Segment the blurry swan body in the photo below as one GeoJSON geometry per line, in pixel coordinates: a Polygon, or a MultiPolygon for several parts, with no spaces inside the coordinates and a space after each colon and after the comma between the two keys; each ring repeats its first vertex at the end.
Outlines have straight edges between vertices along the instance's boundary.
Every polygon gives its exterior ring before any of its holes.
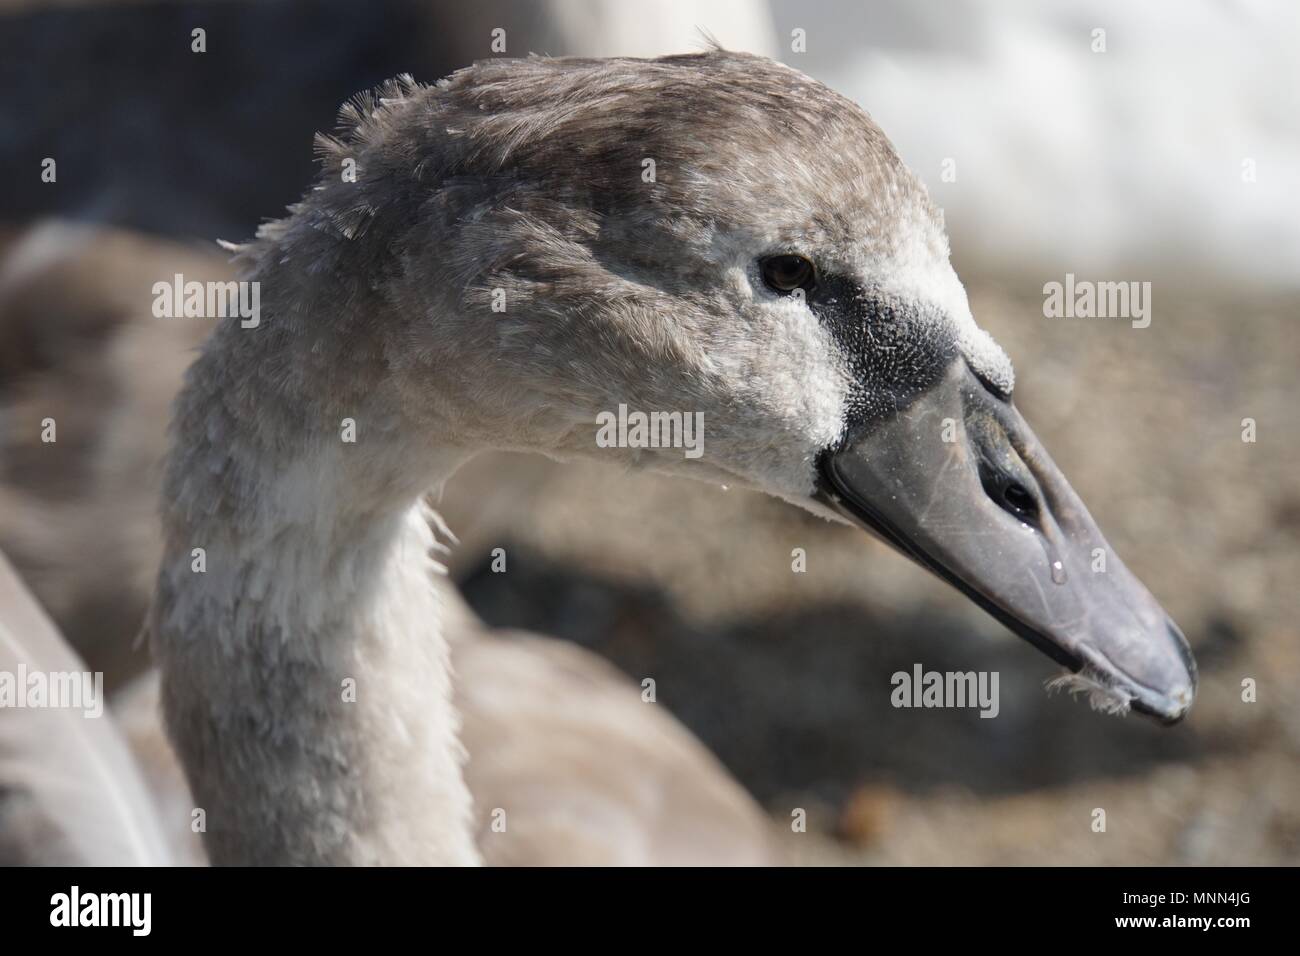
{"type": "MultiPolygon", "coordinates": [[[[671,716],[641,700],[638,688],[608,663],[570,643],[519,632],[490,632],[474,620],[447,626],[455,678],[455,705],[462,721],[460,736],[468,757],[463,771],[474,802],[473,839],[483,863],[493,866],[578,865],[622,866],[769,865],[784,860],[768,819],[707,750],[671,716]]],[[[193,799],[159,719],[159,674],[153,670],[132,683],[114,703],[124,733],[162,814],[173,855],[187,865],[207,863],[202,842],[188,830],[193,799]]],[[[454,603],[453,588],[438,587],[454,603]]]]}
{"type": "Polygon", "coordinates": [[[149,288],[159,275],[221,275],[226,271],[212,253],[130,233],[55,220],[31,225],[0,248],[0,545],[76,651],[94,671],[103,671],[110,691],[149,664],[147,649],[136,640],[156,569],[158,546],[156,495],[167,418],[184,369],[208,331],[208,322],[154,319],[149,313],[149,288]]]}
{"type": "Polygon", "coordinates": [[[130,753],[104,705],[102,683],[93,691],[85,668],[17,576],[5,556],[0,553],[0,673],[13,684],[4,695],[17,694],[25,700],[6,699],[0,710],[0,858],[7,864],[40,862],[88,865],[167,865],[173,859],[149,794],[130,753]],[[44,689],[38,698],[27,700],[34,678],[44,689]]]}
{"type": "MultiPolygon", "coordinates": [[[[174,861],[196,866],[208,862],[192,827],[194,802],[162,728],[156,670],[140,675],[148,656],[134,641],[147,600],[144,582],[156,574],[159,544],[153,522],[167,411],[207,323],[157,320],[142,314],[141,295],[159,274],[227,282],[232,277],[222,257],[119,231],[49,221],[14,237],[0,263],[0,420],[15,423],[1,432],[0,544],[16,548],[45,602],[91,670],[104,670],[106,687],[119,686],[111,707],[158,810],[157,825],[174,861]],[[24,426],[48,413],[57,419],[60,441],[47,446],[22,443],[38,432],[24,426]]],[[[440,575],[430,581],[448,610],[443,622],[457,676],[454,691],[469,761],[465,772],[474,803],[478,851],[488,865],[620,865],[763,864],[777,861],[766,816],[699,742],[660,707],[643,704],[638,687],[603,660],[573,645],[517,632],[496,632],[484,626],[440,575]]],[[[28,863],[126,863],[136,858],[112,843],[49,838],[67,823],[95,821],[95,813],[66,818],[29,797],[35,786],[66,778],[36,758],[65,749],[60,738],[79,728],[65,722],[17,724],[0,718],[0,786],[13,795],[0,806],[0,860],[28,863]],[[3,745],[24,742],[24,760],[5,759],[3,745]]],[[[22,612],[15,596],[26,593],[12,576],[0,602],[0,622],[22,612]]],[[[90,742],[116,736],[107,715],[91,724],[90,742]]],[[[83,792],[69,791],[78,801],[102,802],[94,777],[83,792]]],[[[461,509],[456,523],[473,531],[485,516],[461,509]]],[[[43,631],[53,647],[57,628],[43,631]]]]}
{"type": "MultiPolygon", "coordinates": [[[[456,614],[449,626],[459,681],[457,705],[466,718],[463,737],[475,757],[467,767],[468,785],[480,800],[477,847],[489,865],[764,865],[778,859],[764,816],[710,754],[672,718],[642,704],[631,683],[613,667],[576,647],[522,633],[491,635],[444,585],[442,594],[456,614]],[[481,805],[484,795],[510,808],[481,805]]],[[[206,857],[194,827],[194,803],[159,720],[158,674],[151,670],[115,697],[111,716],[99,698],[93,719],[67,708],[0,708],[0,862],[9,865],[205,865],[206,857]]],[[[0,672],[7,674],[81,674],[85,669],[0,553],[0,672]]]]}
{"type": "Polygon", "coordinates": [[[655,60],[486,60],[431,88],[400,80],[345,107],[343,138],[321,137],[325,167],[316,190],[239,252],[249,280],[261,282],[263,318],[255,331],[227,321],[209,338],[180,395],[163,498],[164,551],[150,624],[167,722],[197,801],[211,809],[207,845],[216,863],[475,863],[478,858],[442,620],[447,605],[428,584],[434,543],[422,497],[479,449],[504,448],[610,460],[759,490],[876,533],[955,585],[1023,636],[1092,682],[1114,705],[1177,721],[1191,705],[1196,675],[1185,640],[1143,585],[1114,557],[1105,576],[1086,573],[1102,534],[1011,402],[1014,376],[1004,352],[974,323],[935,210],[881,133],[859,109],[802,75],[757,57],[717,52],[655,60]],[[702,458],[684,459],[679,448],[596,448],[596,415],[619,406],[703,413],[708,426],[702,458]]]}

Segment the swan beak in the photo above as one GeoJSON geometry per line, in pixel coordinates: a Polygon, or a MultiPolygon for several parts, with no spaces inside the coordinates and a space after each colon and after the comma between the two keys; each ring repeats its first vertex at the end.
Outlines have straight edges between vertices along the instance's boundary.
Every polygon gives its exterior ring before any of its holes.
{"type": "Polygon", "coordinates": [[[1079,675],[1079,683],[1092,688],[1106,707],[1133,708],[1172,724],[1190,709],[1196,689],[1196,667],[1185,637],[1146,588],[1116,557],[1082,502],[1015,407],[988,389],[959,357],[935,385],[900,403],[900,411],[851,429],[842,445],[821,456],[818,498],[852,522],[877,535],[960,590],[1012,630],[1079,675]]]}

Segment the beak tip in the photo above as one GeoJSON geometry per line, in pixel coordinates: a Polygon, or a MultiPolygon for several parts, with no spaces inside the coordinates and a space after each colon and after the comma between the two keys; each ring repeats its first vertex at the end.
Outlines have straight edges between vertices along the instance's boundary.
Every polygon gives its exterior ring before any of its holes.
{"type": "Polygon", "coordinates": [[[1198,670],[1189,643],[1181,630],[1168,616],[1166,620],[1167,628],[1178,650],[1180,659],[1186,673],[1186,682],[1176,687],[1167,694],[1165,701],[1166,707],[1160,716],[1164,725],[1171,726],[1183,720],[1193,705],[1198,686],[1198,670]]]}
{"type": "Polygon", "coordinates": [[[1138,700],[1135,704],[1137,709],[1157,718],[1163,726],[1172,726],[1181,722],[1189,712],[1195,699],[1195,677],[1190,683],[1156,699],[1138,700]]]}

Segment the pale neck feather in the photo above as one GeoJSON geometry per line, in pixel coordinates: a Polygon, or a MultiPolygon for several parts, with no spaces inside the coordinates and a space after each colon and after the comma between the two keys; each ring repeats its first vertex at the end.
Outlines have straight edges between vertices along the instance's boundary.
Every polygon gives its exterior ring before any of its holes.
{"type": "Polygon", "coordinates": [[[364,405],[359,425],[372,431],[354,446],[340,441],[332,408],[317,427],[303,422],[304,403],[251,388],[216,344],[197,362],[177,408],[176,438],[164,496],[166,547],[152,619],[153,643],[162,669],[164,710],[198,805],[206,812],[207,847],[214,862],[252,864],[470,864],[479,861],[472,839],[471,800],[464,781],[446,640],[439,627],[441,606],[430,576],[441,570],[428,554],[437,546],[420,495],[457,467],[463,455],[399,440],[400,428],[382,435],[364,405]],[[205,548],[206,571],[194,572],[192,548],[205,548]]]}

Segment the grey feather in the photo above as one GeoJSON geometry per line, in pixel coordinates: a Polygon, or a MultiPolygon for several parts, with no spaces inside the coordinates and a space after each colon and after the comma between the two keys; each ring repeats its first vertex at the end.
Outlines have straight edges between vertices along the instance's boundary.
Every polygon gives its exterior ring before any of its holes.
{"type": "Polygon", "coordinates": [[[1104,675],[1089,666],[1076,673],[1066,673],[1048,681],[1046,686],[1049,691],[1064,690],[1074,696],[1086,694],[1092,709],[1107,714],[1123,716],[1129,712],[1133,698],[1125,691],[1117,686],[1104,675]]]}

